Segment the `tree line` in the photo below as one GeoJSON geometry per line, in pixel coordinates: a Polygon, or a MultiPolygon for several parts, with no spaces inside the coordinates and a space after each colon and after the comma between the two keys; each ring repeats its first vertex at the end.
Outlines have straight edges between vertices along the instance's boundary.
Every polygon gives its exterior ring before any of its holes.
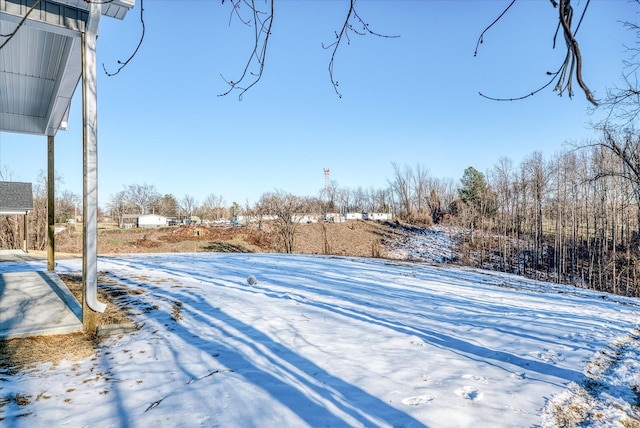
{"type": "MultiPolygon", "coordinates": [[[[500,158],[489,171],[481,172],[470,165],[458,181],[431,176],[424,165],[402,166],[392,163],[393,174],[383,189],[343,188],[334,182],[314,196],[297,196],[280,190],[263,194],[255,204],[226,203],[223,197],[211,193],[201,204],[188,194],[179,199],[172,195],[159,193],[152,184],[132,184],[112,196],[104,213],[122,226],[125,215],[154,213],[179,219],[196,215],[213,221],[245,214],[259,219],[269,215],[286,252],[292,252],[295,233],[302,215],[310,213],[389,212],[398,220],[424,226],[443,222],[455,229],[461,251],[459,263],[630,296],[640,296],[640,135],[632,131],[612,131],[603,127],[600,139],[566,149],[550,157],[534,152],[517,165],[507,158],[500,158]]],[[[29,248],[46,249],[47,212],[46,175],[42,173],[39,182],[34,184],[34,210],[29,216],[29,248]]],[[[21,248],[22,222],[15,216],[0,216],[0,248],[21,248]]],[[[79,217],[81,197],[64,190],[55,197],[56,223],[79,217]]]]}
{"type": "Polygon", "coordinates": [[[537,151],[517,165],[503,158],[485,175],[468,169],[465,173],[471,180],[463,180],[459,193],[460,197],[452,207],[456,221],[463,231],[461,242],[463,264],[504,271],[535,278],[576,285],[592,289],[635,297],[640,296],[640,243],[639,236],[640,214],[640,136],[627,131],[615,135],[605,129],[601,139],[547,158],[537,151]]]}
{"type": "Polygon", "coordinates": [[[235,203],[228,207],[223,197],[212,193],[200,204],[193,196],[186,194],[180,200],[172,194],[160,194],[154,185],[145,183],[125,186],[124,190],[112,195],[108,203],[106,214],[122,227],[124,223],[124,216],[128,214],[137,214],[142,215],[151,213],[181,220],[193,216],[197,216],[213,220],[217,220],[236,215],[239,210],[239,205],[235,203]]]}

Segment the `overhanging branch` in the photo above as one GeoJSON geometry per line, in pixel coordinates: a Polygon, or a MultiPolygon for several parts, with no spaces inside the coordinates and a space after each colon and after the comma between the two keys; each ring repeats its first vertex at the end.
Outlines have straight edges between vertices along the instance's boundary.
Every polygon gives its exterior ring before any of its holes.
{"type": "Polygon", "coordinates": [[[384,38],[398,38],[398,35],[385,35],[371,30],[369,26],[359,15],[355,7],[356,0],[349,0],[349,7],[340,31],[335,33],[336,38],[334,42],[327,45],[322,45],[324,49],[330,49],[332,51],[328,67],[330,79],[335,92],[341,99],[342,95],[338,89],[339,84],[334,75],[334,68],[335,60],[338,49],[345,38],[350,45],[349,31],[357,35],[362,36],[369,34],[384,38]],[[354,20],[362,28],[360,29],[354,27],[354,20]]]}
{"type": "Polygon", "coordinates": [[[232,15],[236,15],[242,23],[252,25],[254,29],[254,40],[253,49],[250,56],[240,77],[236,80],[229,80],[221,76],[230,88],[218,96],[225,96],[236,90],[240,91],[239,96],[239,100],[251,88],[259,82],[263,74],[269,40],[272,29],[274,14],[274,6],[275,0],[270,0],[270,4],[269,11],[265,13],[256,8],[255,0],[248,1],[232,0],[232,15]],[[243,3],[248,6],[252,15],[252,19],[245,21],[241,16],[239,11],[243,3]],[[250,69],[257,64],[258,71],[254,72],[250,69]]]}

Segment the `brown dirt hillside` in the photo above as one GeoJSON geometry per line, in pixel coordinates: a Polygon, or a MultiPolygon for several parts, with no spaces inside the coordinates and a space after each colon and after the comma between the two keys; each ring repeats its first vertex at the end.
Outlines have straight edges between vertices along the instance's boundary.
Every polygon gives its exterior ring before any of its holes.
{"type": "MultiPolygon", "coordinates": [[[[98,239],[98,254],[148,253],[161,252],[280,252],[281,248],[278,235],[267,226],[262,229],[242,227],[224,227],[203,225],[198,227],[188,226],[179,226],[144,229],[109,229],[99,230],[98,239]]],[[[323,254],[370,257],[386,257],[386,244],[398,238],[401,231],[392,223],[384,223],[356,220],[340,223],[322,223],[302,224],[298,226],[294,246],[294,252],[308,254],[323,254]]],[[[56,253],[80,254],[82,249],[82,236],[78,229],[70,227],[56,235],[56,253]]]]}

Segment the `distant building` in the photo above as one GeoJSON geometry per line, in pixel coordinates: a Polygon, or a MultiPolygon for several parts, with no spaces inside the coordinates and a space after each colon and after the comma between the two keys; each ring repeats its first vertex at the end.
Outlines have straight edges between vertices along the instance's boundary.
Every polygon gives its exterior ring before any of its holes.
{"type": "Polygon", "coordinates": [[[295,223],[308,223],[306,224],[313,223],[317,223],[318,221],[319,216],[314,214],[294,214],[292,217],[292,221],[295,223]]]}
{"type": "Polygon", "coordinates": [[[345,214],[345,219],[348,220],[362,220],[363,218],[363,213],[359,212],[349,212],[345,214]]]}
{"type": "Polygon", "coordinates": [[[24,215],[33,210],[33,200],[32,183],[14,182],[0,181],[0,214],[5,215],[24,215]]]}
{"type": "Polygon", "coordinates": [[[24,232],[23,241],[23,250],[27,251],[28,245],[27,241],[28,235],[28,225],[27,214],[33,210],[33,196],[31,183],[0,181],[0,215],[23,215],[23,228],[24,232]]]}
{"type": "Polygon", "coordinates": [[[345,220],[342,214],[338,213],[326,213],[324,216],[324,221],[327,222],[333,223],[342,222],[345,220]]]}
{"type": "Polygon", "coordinates": [[[168,225],[168,218],[164,216],[152,214],[148,214],[144,215],[137,216],[137,227],[142,228],[163,227],[168,225]]]}
{"type": "MultiPolygon", "coordinates": [[[[317,214],[293,214],[291,220],[294,223],[307,224],[321,222],[337,223],[345,221],[354,220],[391,221],[393,217],[391,213],[377,213],[355,212],[343,213],[345,214],[335,213],[327,213],[323,215],[317,214]]],[[[278,219],[275,215],[249,216],[239,215],[233,217],[231,223],[235,225],[246,225],[252,223],[274,221],[278,219]]]]}
{"type": "Polygon", "coordinates": [[[392,220],[392,214],[390,213],[367,213],[367,219],[369,220],[382,221],[388,221],[392,220]]]}
{"type": "Polygon", "coordinates": [[[384,221],[390,221],[393,217],[391,213],[371,212],[349,212],[344,215],[344,220],[363,220],[384,221]]]}

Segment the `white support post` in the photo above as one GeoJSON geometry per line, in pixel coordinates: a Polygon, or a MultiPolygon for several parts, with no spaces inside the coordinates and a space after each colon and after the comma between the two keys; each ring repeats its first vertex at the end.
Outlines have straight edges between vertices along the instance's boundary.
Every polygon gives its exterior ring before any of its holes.
{"type": "Polygon", "coordinates": [[[47,136],[48,145],[47,190],[47,227],[48,233],[47,238],[47,268],[50,272],[55,270],[55,189],[54,156],[55,136],[47,136]]]}
{"type": "MultiPolygon", "coordinates": [[[[91,1],[88,19],[85,30],[82,34],[82,87],[83,109],[83,176],[84,180],[83,191],[83,255],[84,303],[92,310],[96,312],[104,312],[107,305],[97,300],[97,212],[98,202],[97,193],[98,189],[97,158],[97,96],[96,47],[98,23],[101,15],[101,3],[91,1]]],[[[95,330],[95,321],[85,322],[86,316],[83,312],[83,322],[86,330],[95,330]]]]}

